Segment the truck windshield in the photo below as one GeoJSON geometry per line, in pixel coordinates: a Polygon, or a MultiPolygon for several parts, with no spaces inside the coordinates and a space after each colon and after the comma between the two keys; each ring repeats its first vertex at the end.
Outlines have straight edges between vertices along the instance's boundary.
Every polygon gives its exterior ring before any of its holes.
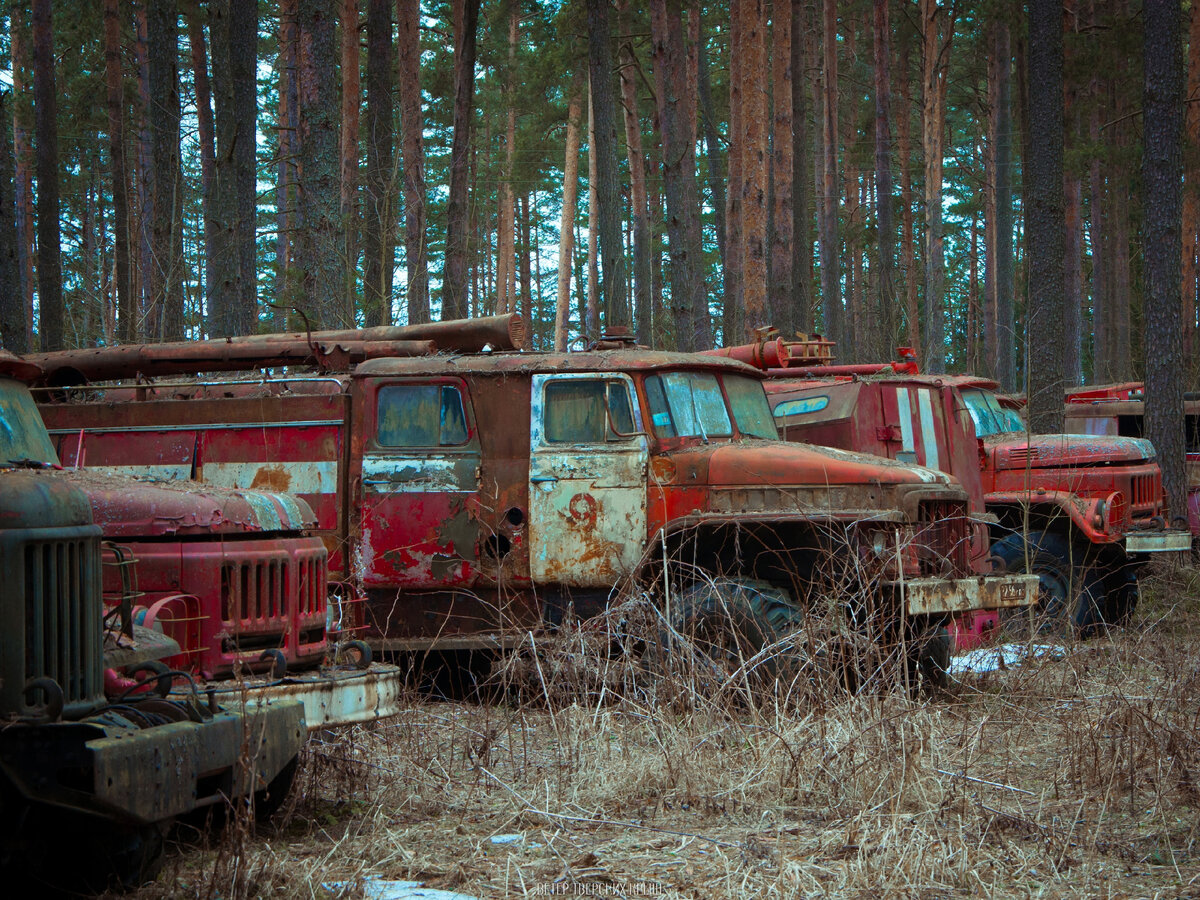
{"type": "Polygon", "coordinates": [[[778,435],[761,384],[752,379],[734,376],[725,378],[725,386],[732,408],[732,418],[716,375],[704,372],[673,372],[648,376],[645,383],[651,421],[657,435],[664,438],[683,437],[700,437],[704,440],[733,437],[733,422],[737,422],[737,430],[746,436],[776,439],[778,435]]]}
{"type": "Polygon", "coordinates": [[[974,424],[977,437],[984,437],[997,434],[1023,432],[1028,429],[1017,411],[1003,407],[992,392],[980,390],[965,390],[963,397],[974,424]]]}
{"type": "Polygon", "coordinates": [[[57,465],[58,458],[28,388],[22,383],[6,378],[0,378],[0,467],[32,463],[36,464],[57,465]]]}
{"type": "Polygon", "coordinates": [[[727,375],[723,380],[738,429],[743,435],[773,440],[778,440],[778,432],[761,383],[754,379],[727,375]]]}

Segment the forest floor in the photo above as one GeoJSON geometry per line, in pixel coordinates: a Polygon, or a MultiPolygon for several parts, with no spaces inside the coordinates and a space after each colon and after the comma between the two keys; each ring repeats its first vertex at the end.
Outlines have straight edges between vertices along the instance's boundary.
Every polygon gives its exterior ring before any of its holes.
{"type": "Polygon", "coordinates": [[[386,881],[407,881],[480,899],[505,896],[682,897],[1200,897],[1200,572],[1184,569],[1149,579],[1132,627],[989,673],[964,675],[937,697],[913,700],[901,689],[797,703],[777,698],[751,705],[727,695],[706,699],[661,685],[623,687],[623,676],[573,692],[559,681],[570,668],[546,661],[536,678],[544,696],[482,704],[414,700],[402,715],[375,725],[312,737],[289,806],[269,825],[233,827],[201,844],[177,830],[159,880],[133,897],[383,897],[386,881]]]}

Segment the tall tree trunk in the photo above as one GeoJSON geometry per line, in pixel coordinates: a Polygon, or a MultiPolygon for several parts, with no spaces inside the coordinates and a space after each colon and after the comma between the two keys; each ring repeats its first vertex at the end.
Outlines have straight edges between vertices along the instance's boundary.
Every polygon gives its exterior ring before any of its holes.
{"type": "MultiPolygon", "coordinates": [[[[688,134],[691,121],[689,110],[696,102],[695,92],[689,88],[680,0],[651,0],[651,26],[663,149],[663,183],[666,196],[668,240],[671,263],[671,301],[677,349],[685,351],[703,350],[712,347],[712,335],[703,270],[694,141],[688,134]]],[[[727,254],[733,253],[732,244],[727,244],[727,254]]]]}
{"type": "Polygon", "coordinates": [[[517,300],[515,289],[515,197],[512,184],[515,153],[516,127],[516,95],[517,81],[515,67],[515,60],[519,18],[519,5],[515,3],[510,6],[508,62],[506,80],[504,88],[506,111],[505,151],[502,178],[499,188],[499,204],[497,250],[497,313],[515,312],[517,300]]]}
{"type": "MultiPolygon", "coordinates": [[[[742,142],[742,177],[740,186],[743,218],[742,266],[744,325],[747,330],[767,325],[770,315],[767,303],[767,152],[769,138],[767,118],[767,96],[766,21],[765,0],[735,0],[731,15],[740,22],[743,83],[741,130],[731,134],[731,139],[742,142]]],[[[732,335],[739,341],[742,335],[732,335]]]]}
{"type": "Polygon", "coordinates": [[[298,258],[303,268],[303,295],[310,306],[306,311],[314,325],[351,327],[354,321],[346,316],[344,248],[338,238],[340,217],[338,99],[334,76],[336,70],[335,35],[335,17],[330,0],[299,0],[297,9],[300,45],[300,187],[302,231],[298,258]]]}
{"type": "Polygon", "coordinates": [[[938,374],[945,371],[945,347],[943,197],[943,144],[946,125],[945,106],[949,51],[954,26],[937,0],[920,0],[920,11],[923,41],[923,70],[922,143],[925,166],[925,222],[926,226],[925,267],[926,358],[928,371],[938,374]]]}
{"type": "Polygon", "coordinates": [[[823,7],[822,78],[824,87],[822,100],[823,130],[822,203],[819,226],[819,242],[823,319],[826,338],[837,342],[842,340],[842,300],[840,290],[839,262],[837,170],[839,137],[838,130],[837,21],[837,8],[835,0],[824,0],[823,7]]]}
{"type": "Polygon", "coordinates": [[[151,183],[152,235],[152,267],[149,274],[151,304],[160,329],[152,336],[159,340],[180,340],[183,336],[182,253],[182,173],[180,159],[180,107],[178,65],[178,12],[174,0],[163,0],[148,5],[147,40],[150,81],[150,121],[153,167],[151,183]]]}
{"type": "MultiPolygon", "coordinates": [[[[531,222],[529,194],[523,191],[519,199],[519,227],[521,239],[517,252],[519,264],[520,288],[516,296],[520,305],[513,310],[522,315],[527,323],[532,324],[540,319],[535,316],[530,254],[531,248],[531,222]]],[[[526,345],[523,349],[529,349],[529,340],[531,336],[532,328],[526,328],[526,345]]]]}
{"type": "MultiPolygon", "coordinates": [[[[772,96],[774,106],[773,125],[772,190],[773,227],[771,231],[771,274],[769,312],[770,323],[778,327],[787,328],[795,318],[794,304],[794,202],[793,185],[794,163],[793,85],[792,20],[790,0],[774,0],[775,11],[772,28],[772,59],[773,63],[772,96]]],[[[791,334],[790,328],[782,333],[791,334]]]]}
{"type": "Polygon", "coordinates": [[[1200,103],[1196,102],[1200,95],[1200,12],[1193,3],[1190,13],[1188,48],[1186,97],[1190,99],[1185,108],[1185,141],[1183,145],[1184,187],[1182,214],[1182,287],[1183,347],[1184,359],[1191,363],[1185,388],[1196,386],[1196,353],[1200,348],[1197,329],[1198,298],[1200,298],[1200,103]]]}
{"type": "Polygon", "coordinates": [[[1143,172],[1146,240],[1144,246],[1146,285],[1145,309],[1147,342],[1145,422],[1146,434],[1155,446],[1171,517],[1187,527],[1187,483],[1185,461],[1183,358],[1181,335],[1180,270],[1181,189],[1182,175],[1181,149],[1183,77],[1180,55],[1180,5],[1178,0],[1144,0],[1144,114],[1143,172]]]}
{"type": "Polygon", "coordinates": [[[364,179],[364,318],[368,326],[386,325],[391,323],[395,220],[393,198],[397,191],[395,180],[393,106],[392,98],[393,62],[391,0],[368,0],[367,27],[368,50],[367,65],[367,166],[364,179]]]}
{"type": "Polygon", "coordinates": [[[17,251],[19,263],[20,296],[24,309],[27,348],[33,350],[33,299],[34,293],[35,219],[33,205],[33,178],[34,158],[30,135],[32,124],[28,119],[33,105],[25,102],[32,65],[32,49],[25,19],[28,14],[19,2],[10,6],[9,30],[12,73],[13,115],[12,119],[15,177],[14,191],[16,228],[18,237],[17,251]]]}
{"type": "MultiPolygon", "coordinates": [[[[1111,191],[1112,253],[1112,284],[1110,290],[1110,374],[1107,380],[1124,381],[1133,377],[1131,327],[1131,264],[1129,179],[1121,179],[1119,170],[1114,166],[1110,176],[1110,185],[1115,184],[1111,191]]],[[[1117,125],[1117,156],[1122,157],[1128,152],[1131,141],[1125,129],[1117,125]]]]}
{"type": "Polygon", "coordinates": [[[296,12],[296,0],[281,0],[279,10],[279,157],[277,169],[276,198],[277,229],[276,234],[276,264],[275,307],[272,311],[273,331],[285,331],[287,319],[286,308],[289,304],[294,288],[291,277],[292,247],[296,230],[296,160],[298,148],[298,50],[296,12]]]}
{"type": "Polygon", "coordinates": [[[213,0],[208,4],[212,58],[212,86],[214,95],[216,148],[212,190],[209,204],[212,247],[208,261],[209,335],[215,337],[229,336],[239,333],[233,320],[239,271],[239,261],[235,242],[237,209],[236,180],[232,150],[236,134],[236,124],[233,113],[230,31],[230,0],[213,0]]]}
{"type": "Polygon", "coordinates": [[[1001,23],[996,26],[994,51],[996,62],[995,167],[995,237],[996,281],[995,286],[996,358],[994,376],[1006,390],[1016,390],[1015,347],[1015,319],[1012,184],[1013,155],[1012,149],[1011,78],[1012,53],[1008,26],[1001,23]]]}
{"type": "Polygon", "coordinates": [[[117,334],[123,342],[132,342],[135,337],[135,302],[131,277],[131,237],[128,204],[128,178],[126,172],[124,120],[125,105],[122,86],[120,17],[118,0],[105,0],[104,16],[106,80],[106,103],[109,128],[109,156],[113,187],[115,289],[117,297],[117,334]]]}
{"type": "Polygon", "coordinates": [[[631,321],[625,286],[624,254],[621,237],[622,200],[617,174],[616,104],[612,81],[613,64],[607,0],[587,0],[589,63],[593,89],[593,107],[595,128],[599,211],[599,233],[602,277],[601,300],[605,329],[630,326],[631,321]]]}
{"type": "Polygon", "coordinates": [[[64,317],[60,247],[59,203],[59,168],[57,118],[57,95],[55,83],[51,0],[32,0],[32,17],[35,121],[36,140],[37,208],[39,322],[39,345],[43,352],[64,349],[64,317]]]}
{"type": "Polygon", "coordinates": [[[588,156],[587,283],[585,313],[581,320],[581,333],[595,341],[600,335],[599,312],[600,301],[599,254],[598,171],[597,167],[594,106],[591,77],[589,72],[588,81],[588,156]]]}
{"type": "Polygon", "coordinates": [[[402,167],[404,176],[405,252],[407,275],[408,320],[411,325],[430,321],[426,225],[426,209],[423,143],[424,118],[422,111],[420,57],[420,0],[397,0],[399,63],[399,89],[402,132],[402,167]]]}
{"type": "MultiPolygon", "coordinates": [[[[634,311],[635,331],[639,343],[649,346],[651,342],[651,232],[645,180],[645,155],[643,150],[636,78],[637,63],[632,42],[627,40],[621,46],[620,79],[628,164],[630,172],[630,193],[634,231],[633,240],[634,311]]],[[[627,0],[622,0],[622,13],[627,9],[627,0]]]]}
{"type": "Polygon", "coordinates": [[[807,91],[803,88],[809,78],[812,43],[810,25],[813,13],[811,0],[791,0],[790,16],[791,20],[793,156],[792,188],[793,200],[793,265],[792,296],[785,316],[781,317],[778,327],[784,336],[790,338],[796,331],[807,332],[812,328],[812,250],[813,246],[811,190],[813,169],[812,140],[808,122],[807,91]]]}
{"type": "Polygon", "coordinates": [[[475,49],[479,6],[479,0],[453,0],[455,53],[453,132],[450,170],[450,186],[447,209],[446,251],[443,284],[442,319],[464,318],[469,310],[467,293],[468,219],[468,168],[472,121],[474,114],[475,49]]]}
{"type": "Polygon", "coordinates": [[[1031,431],[1041,433],[1060,433],[1063,429],[1064,356],[1064,275],[1063,122],[1063,6],[1061,0],[1031,0],[1029,7],[1029,45],[1028,68],[1030,103],[1028,112],[1029,130],[1037,139],[1027,160],[1026,219],[1026,242],[1029,265],[1029,297],[1026,323],[1028,363],[1027,377],[1031,431]]]}
{"type": "Polygon", "coordinates": [[[341,35],[341,113],[339,149],[340,163],[339,227],[343,234],[343,259],[345,282],[342,297],[347,307],[342,317],[354,322],[354,297],[356,292],[358,261],[360,249],[358,239],[362,221],[359,194],[360,119],[362,103],[359,0],[338,0],[341,35]]]}
{"type": "Polygon", "coordinates": [[[909,46],[907,41],[901,41],[899,61],[902,110],[898,123],[898,150],[900,158],[901,188],[901,263],[905,279],[905,313],[909,346],[919,351],[922,345],[918,300],[918,280],[915,247],[911,158],[912,150],[911,130],[912,104],[909,75],[909,46]]]}
{"type": "Polygon", "coordinates": [[[230,71],[233,82],[232,96],[235,125],[235,143],[232,154],[234,167],[236,210],[234,239],[239,269],[234,295],[232,325],[236,333],[253,333],[257,331],[257,268],[256,223],[257,201],[256,155],[257,137],[257,69],[258,7],[256,3],[230,2],[230,71]]]}
{"type": "Polygon", "coordinates": [[[1065,223],[1064,244],[1064,341],[1065,345],[1064,372],[1067,384],[1074,386],[1082,383],[1082,282],[1083,278],[1082,265],[1083,246],[1082,231],[1082,180],[1077,172],[1067,172],[1064,181],[1064,219],[1065,223]]]}
{"type": "MultiPolygon", "coordinates": [[[[214,222],[211,207],[214,189],[215,167],[215,131],[204,26],[204,21],[198,3],[193,0],[183,6],[187,23],[193,74],[201,165],[201,201],[204,251],[200,266],[204,290],[205,310],[211,307],[211,261],[215,253],[214,236],[214,222]]],[[[106,4],[112,4],[116,13],[114,0],[106,0],[106,4]]],[[[286,93],[281,92],[281,100],[286,101],[286,93]]],[[[117,213],[119,232],[121,216],[117,213]]],[[[120,98],[118,83],[117,103],[120,98]]]]}
{"type": "Polygon", "coordinates": [[[987,114],[984,127],[985,131],[983,153],[984,200],[984,293],[982,308],[984,352],[980,372],[995,379],[997,366],[996,263],[996,159],[999,63],[996,52],[996,23],[989,26],[986,39],[987,65],[986,79],[987,89],[987,114]]]}
{"type": "Polygon", "coordinates": [[[151,183],[153,167],[151,153],[149,66],[147,47],[147,3],[135,3],[135,53],[138,88],[135,108],[136,112],[137,152],[135,173],[137,206],[136,225],[139,264],[135,271],[135,285],[138,298],[138,320],[137,335],[140,340],[154,339],[159,334],[158,311],[150,303],[148,291],[150,274],[153,265],[151,249],[151,183]]]}
{"type": "MultiPolygon", "coordinates": [[[[721,269],[722,273],[727,265],[726,250],[727,231],[726,224],[726,192],[721,159],[720,139],[715,109],[712,96],[707,47],[707,42],[702,38],[697,49],[697,87],[707,166],[707,177],[721,269]]],[[[632,45],[626,45],[632,54],[632,45]]]]}
{"type": "Polygon", "coordinates": [[[213,67],[213,90],[215,102],[216,150],[212,209],[214,253],[210,260],[211,332],[215,337],[251,333],[257,330],[255,221],[256,215],[256,181],[255,177],[257,22],[256,5],[227,0],[216,0],[209,4],[213,67]]]}
{"type": "Polygon", "coordinates": [[[890,67],[890,25],[888,13],[888,0],[874,0],[875,145],[876,212],[879,256],[877,281],[878,293],[879,326],[882,338],[881,345],[872,349],[888,353],[895,336],[895,316],[896,297],[894,285],[894,227],[892,219],[892,176],[890,122],[891,90],[890,67]]]}
{"type": "Polygon", "coordinates": [[[744,221],[741,188],[743,177],[743,153],[746,143],[738,137],[743,131],[743,102],[745,95],[745,63],[742,52],[742,24],[740,16],[732,15],[728,29],[730,46],[729,103],[728,191],[726,197],[726,214],[725,265],[723,273],[724,301],[722,311],[722,328],[723,344],[730,345],[737,343],[742,332],[744,276],[744,221]]]}
{"type": "Polygon", "coordinates": [[[10,111],[7,107],[7,96],[0,92],[0,347],[19,355],[29,352],[26,317],[19,284],[18,236],[15,223],[13,146],[9,139],[10,111]]]}

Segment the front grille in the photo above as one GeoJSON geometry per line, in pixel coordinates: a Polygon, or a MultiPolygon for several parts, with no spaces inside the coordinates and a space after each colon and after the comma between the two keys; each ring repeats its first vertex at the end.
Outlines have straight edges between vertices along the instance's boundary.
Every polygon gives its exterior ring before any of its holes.
{"type": "Polygon", "coordinates": [[[964,577],[970,574],[970,557],[971,527],[966,503],[961,501],[927,500],[920,503],[919,518],[915,539],[915,543],[921,576],[964,577]]]}
{"type": "Polygon", "coordinates": [[[320,552],[298,557],[299,586],[297,598],[298,614],[302,617],[319,617],[324,621],[327,597],[325,554],[323,548],[320,552]]]}
{"type": "Polygon", "coordinates": [[[1160,502],[1162,490],[1161,485],[1161,476],[1155,472],[1150,474],[1135,475],[1131,478],[1130,491],[1130,505],[1133,510],[1155,508],[1160,502]]]}
{"type": "Polygon", "coordinates": [[[99,540],[93,537],[75,537],[55,540],[30,541],[23,546],[22,574],[25,600],[24,649],[26,679],[44,677],[52,678],[63,690],[65,716],[90,711],[103,697],[103,650],[101,632],[102,609],[99,540]]]}
{"type": "Polygon", "coordinates": [[[286,558],[276,559],[261,559],[245,562],[226,563],[222,568],[222,619],[233,627],[253,627],[286,622],[289,572],[286,558]]]}

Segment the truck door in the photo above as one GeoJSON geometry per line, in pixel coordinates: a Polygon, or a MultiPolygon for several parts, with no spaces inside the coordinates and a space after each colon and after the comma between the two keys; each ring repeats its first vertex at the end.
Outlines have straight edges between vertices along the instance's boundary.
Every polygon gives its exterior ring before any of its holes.
{"type": "Polygon", "coordinates": [[[887,385],[883,388],[882,405],[884,424],[890,434],[899,436],[898,447],[894,444],[889,455],[901,462],[920,465],[950,473],[951,463],[949,457],[944,410],[940,392],[932,387],[914,385],[896,386],[887,385]]]}
{"type": "Polygon", "coordinates": [[[625,374],[533,375],[530,459],[530,564],[533,581],[583,587],[610,587],[639,561],[647,539],[646,486],[648,443],[634,398],[633,383],[625,374]]]}
{"type": "Polygon", "coordinates": [[[457,379],[382,381],[374,386],[373,420],[363,450],[360,569],[365,587],[431,588],[470,585],[476,571],[478,526],[477,507],[481,452],[465,384],[457,379]]]}

